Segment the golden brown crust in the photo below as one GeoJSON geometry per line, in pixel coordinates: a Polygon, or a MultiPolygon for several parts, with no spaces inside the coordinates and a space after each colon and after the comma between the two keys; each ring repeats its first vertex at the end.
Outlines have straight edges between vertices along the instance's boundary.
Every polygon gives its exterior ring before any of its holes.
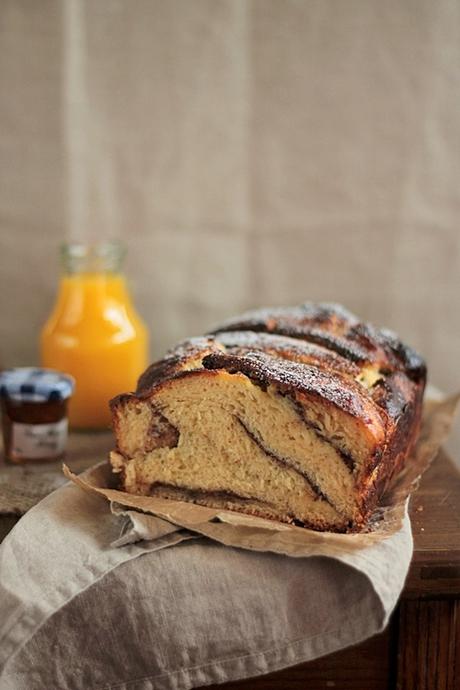
{"type": "Polygon", "coordinates": [[[395,334],[386,329],[377,329],[370,324],[360,322],[358,318],[340,305],[328,303],[313,304],[308,302],[297,307],[254,310],[226,321],[213,331],[213,335],[224,331],[243,330],[265,332],[298,338],[316,343],[340,354],[350,360],[359,363],[372,362],[385,366],[392,371],[396,369],[402,371],[415,380],[423,380],[426,376],[426,368],[423,359],[411,348],[400,341],[395,334]]]}
{"type": "Polygon", "coordinates": [[[329,371],[334,371],[354,377],[359,375],[361,368],[355,363],[336,352],[318,344],[280,335],[263,332],[238,331],[219,332],[215,337],[216,341],[223,345],[226,352],[237,355],[249,352],[261,352],[292,361],[316,366],[329,371]]]}
{"type": "Polygon", "coordinates": [[[140,376],[137,386],[136,394],[141,394],[149,389],[157,383],[170,377],[183,370],[197,367],[204,356],[220,350],[219,346],[216,342],[214,337],[200,337],[185,340],[168,352],[165,357],[149,366],[144,373],[140,376]]]}

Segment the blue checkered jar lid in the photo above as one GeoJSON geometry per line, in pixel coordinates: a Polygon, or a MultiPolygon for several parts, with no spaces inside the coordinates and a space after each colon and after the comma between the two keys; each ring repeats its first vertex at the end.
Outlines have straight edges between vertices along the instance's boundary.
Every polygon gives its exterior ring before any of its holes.
{"type": "Polygon", "coordinates": [[[27,367],[8,369],[0,372],[0,396],[12,398],[16,400],[27,402],[42,402],[50,400],[63,400],[69,398],[73,393],[75,386],[75,380],[70,376],[51,369],[27,367]]]}

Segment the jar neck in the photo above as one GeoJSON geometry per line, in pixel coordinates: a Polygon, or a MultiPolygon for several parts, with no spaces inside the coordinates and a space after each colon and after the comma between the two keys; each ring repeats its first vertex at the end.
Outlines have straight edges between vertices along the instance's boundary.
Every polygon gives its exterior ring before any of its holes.
{"type": "Polygon", "coordinates": [[[115,240],[109,242],[87,243],[67,243],[61,246],[61,266],[62,270],[65,275],[89,274],[117,274],[121,273],[125,254],[125,249],[123,245],[115,240]]]}

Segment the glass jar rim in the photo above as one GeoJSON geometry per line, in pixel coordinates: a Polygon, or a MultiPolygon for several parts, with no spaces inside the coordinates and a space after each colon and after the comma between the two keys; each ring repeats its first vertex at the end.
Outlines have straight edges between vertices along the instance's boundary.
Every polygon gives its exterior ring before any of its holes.
{"type": "Polygon", "coordinates": [[[120,240],[108,240],[91,242],[71,241],[61,244],[60,251],[61,260],[64,270],[70,273],[98,271],[119,271],[126,252],[126,247],[120,240]]]}

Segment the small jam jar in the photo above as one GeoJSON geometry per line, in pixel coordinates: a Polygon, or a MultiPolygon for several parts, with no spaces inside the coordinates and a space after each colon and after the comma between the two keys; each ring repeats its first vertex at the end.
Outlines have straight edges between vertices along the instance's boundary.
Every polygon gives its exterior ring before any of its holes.
{"type": "Polygon", "coordinates": [[[17,464],[61,459],[64,455],[68,432],[68,424],[67,413],[68,401],[74,390],[74,378],[50,369],[28,367],[5,370],[0,373],[0,399],[2,414],[4,453],[6,462],[17,464]]]}

